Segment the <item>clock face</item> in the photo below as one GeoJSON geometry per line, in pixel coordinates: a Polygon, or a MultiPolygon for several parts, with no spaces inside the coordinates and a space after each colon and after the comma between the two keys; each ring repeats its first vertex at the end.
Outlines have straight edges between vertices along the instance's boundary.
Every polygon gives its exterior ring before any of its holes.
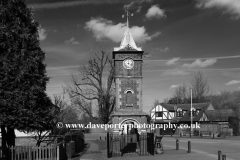
{"type": "Polygon", "coordinates": [[[132,69],[134,65],[134,61],[131,59],[125,59],[123,62],[123,66],[127,69],[132,69]]]}

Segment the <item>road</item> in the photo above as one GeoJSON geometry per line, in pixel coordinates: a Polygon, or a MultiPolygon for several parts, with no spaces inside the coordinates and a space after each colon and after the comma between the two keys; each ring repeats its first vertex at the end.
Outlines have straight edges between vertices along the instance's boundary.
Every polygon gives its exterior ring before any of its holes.
{"type": "MultiPolygon", "coordinates": [[[[221,139],[214,139],[206,138],[201,139],[189,138],[179,138],[179,148],[187,151],[187,145],[188,141],[192,141],[191,142],[192,151],[199,152],[197,153],[202,153],[209,156],[217,159],[217,155],[219,150],[223,152],[222,153],[226,155],[228,160],[240,160],[240,138],[235,140],[221,139]]],[[[163,145],[163,146],[171,148],[176,148],[176,138],[171,137],[169,136],[170,137],[165,137],[162,139],[163,145]]],[[[86,140],[90,139],[95,140],[100,138],[105,139],[106,135],[106,133],[102,134],[86,134],[85,139],[86,137],[86,140]]]]}
{"type": "MultiPolygon", "coordinates": [[[[199,139],[183,138],[179,138],[179,149],[183,149],[187,151],[188,145],[188,141],[191,141],[191,145],[192,151],[193,151],[206,154],[207,155],[213,157],[217,159],[217,157],[218,151],[222,151],[222,154],[225,154],[228,160],[240,160],[240,141],[238,140],[228,140],[220,139],[222,140],[216,139],[199,139]]],[[[176,148],[176,138],[169,137],[165,137],[162,139],[163,145],[163,146],[172,148],[176,148]]]]}

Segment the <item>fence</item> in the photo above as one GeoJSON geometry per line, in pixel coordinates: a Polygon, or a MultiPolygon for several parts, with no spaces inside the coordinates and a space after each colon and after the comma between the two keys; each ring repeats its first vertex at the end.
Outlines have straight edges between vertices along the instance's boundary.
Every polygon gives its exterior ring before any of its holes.
{"type": "Polygon", "coordinates": [[[59,153],[59,147],[57,146],[36,147],[30,146],[17,146],[15,147],[7,148],[6,151],[6,156],[3,156],[3,150],[1,146],[0,151],[0,159],[3,160],[41,160],[60,160],[59,153]]]}
{"type": "Polygon", "coordinates": [[[84,143],[85,142],[81,139],[76,139],[72,138],[76,141],[71,140],[68,144],[65,140],[55,145],[49,146],[33,147],[35,146],[17,146],[9,148],[6,149],[6,154],[4,157],[3,153],[3,149],[4,148],[0,147],[0,160],[65,160],[72,157],[75,154],[80,152],[83,147],[84,143]]]}
{"type": "Polygon", "coordinates": [[[0,145],[0,160],[65,160],[70,158],[80,152],[83,148],[85,143],[84,140],[84,135],[81,131],[76,131],[63,136],[58,136],[56,145],[55,143],[49,146],[43,146],[39,147],[31,146],[17,146],[9,148],[6,148],[5,152],[3,152],[3,149],[0,145]]]}

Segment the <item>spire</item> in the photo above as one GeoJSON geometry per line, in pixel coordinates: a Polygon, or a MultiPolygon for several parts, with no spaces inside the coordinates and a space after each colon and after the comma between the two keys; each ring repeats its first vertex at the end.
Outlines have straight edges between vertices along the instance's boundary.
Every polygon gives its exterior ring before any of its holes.
{"type": "MultiPolygon", "coordinates": [[[[130,31],[129,24],[129,19],[130,15],[133,16],[133,14],[130,14],[129,10],[128,12],[128,6],[126,6],[125,9],[127,21],[126,25],[127,24],[123,39],[122,40],[120,46],[121,47],[115,48],[114,49],[115,51],[124,50],[133,50],[142,51],[140,50],[142,49],[137,47],[135,42],[130,31]]],[[[121,16],[124,18],[125,15],[121,16]]]]}

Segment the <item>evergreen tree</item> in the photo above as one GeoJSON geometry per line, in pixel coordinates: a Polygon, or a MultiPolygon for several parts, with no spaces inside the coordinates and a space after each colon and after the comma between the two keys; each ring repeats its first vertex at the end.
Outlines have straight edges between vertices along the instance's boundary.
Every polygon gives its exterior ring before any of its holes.
{"type": "Polygon", "coordinates": [[[27,7],[24,0],[7,0],[0,2],[0,118],[2,137],[2,145],[3,147],[15,145],[15,138],[14,129],[17,129],[21,131],[30,132],[42,130],[50,130],[54,123],[55,109],[58,109],[52,103],[50,99],[46,94],[46,84],[49,79],[46,74],[46,65],[44,64],[45,54],[41,49],[39,45],[38,29],[39,25],[34,19],[33,11],[27,7]]]}

